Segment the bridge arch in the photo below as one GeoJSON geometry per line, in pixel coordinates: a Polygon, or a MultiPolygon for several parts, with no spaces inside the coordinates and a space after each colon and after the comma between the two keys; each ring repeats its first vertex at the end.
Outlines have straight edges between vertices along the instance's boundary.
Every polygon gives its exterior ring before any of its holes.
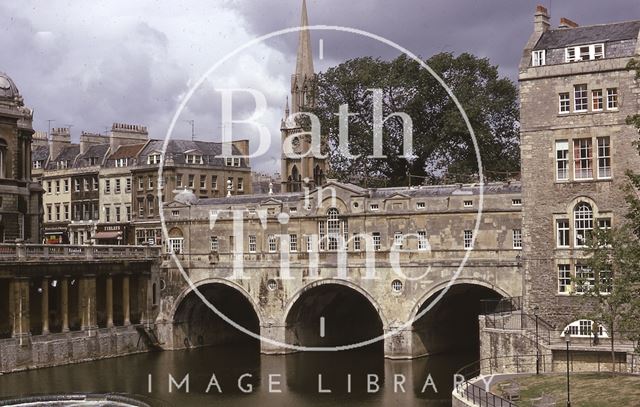
{"type": "MultiPolygon", "coordinates": [[[[289,300],[284,310],[283,317],[285,328],[285,339],[288,344],[309,347],[345,346],[369,340],[381,336],[388,326],[388,322],[376,300],[363,288],[346,280],[336,279],[324,279],[311,282],[296,292],[289,300]]],[[[382,340],[374,344],[382,346],[382,340]]]]}
{"type": "MultiPolygon", "coordinates": [[[[173,326],[173,341],[176,347],[181,347],[249,343],[259,346],[259,342],[254,338],[230,324],[215,313],[197,294],[191,287],[186,287],[175,300],[171,313],[173,326]]],[[[200,281],[194,285],[200,293],[225,316],[252,333],[259,334],[262,320],[262,315],[259,308],[245,289],[234,282],[222,279],[213,278],[200,281]]]]}
{"type": "Polygon", "coordinates": [[[451,284],[447,282],[432,287],[420,297],[411,311],[412,329],[412,346],[414,354],[418,355],[456,352],[473,354],[474,360],[479,358],[479,330],[478,317],[481,313],[481,301],[486,300],[496,300],[510,296],[506,291],[485,280],[469,278],[461,278],[451,284]],[[431,303],[432,307],[424,315],[420,315],[431,303]],[[447,290],[438,301],[434,302],[444,290],[447,290]]]}

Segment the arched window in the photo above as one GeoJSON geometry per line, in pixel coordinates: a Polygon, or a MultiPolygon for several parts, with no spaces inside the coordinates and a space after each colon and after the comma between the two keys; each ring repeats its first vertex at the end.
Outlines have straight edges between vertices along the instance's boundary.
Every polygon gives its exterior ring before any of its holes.
{"type": "Polygon", "coordinates": [[[334,208],[330,208],[327,212],[327,216],[326,221],[319,221],[319,231],[320,249],[323,250],[335,251],[341,248],[345,248],[345,245],[348,240],[348,224],[346,219],[340,219],[338,209],[334,208]]]}
{"type": "MultiPolygon", "coordinates": [[[[593,335],[594,322],[591,320],[578,320],[571,323],[564,328],[561,334],[561,338],[565,336],[567,332],[573,337],[592,337],[593,335]]],[[[598,336],[601,338],[607,338],[609,337],[608,333],[604,327],[600,324],[596,324],[598,329],[598,336]]]]}
{"type": "Polygon", "coordinates": [[[574,207],[575,243],[575,247],[583,247],[587,245],[587,240],[591,235],[593,228],[593,211],[591,206],[585,202],[580,202],[574,207]]]}
{"type": "Polygon", "coordinates": [[[179,254],[183,252],[184,238],[181,229],[177,228],[172,228],[169,232],[169,238],[167,242],[167,252],[172,253],[179,254]]]}
{"type": "Polygon", "coordinates": [[[6,164],[7,148],[7,144],[5,140],[4,139],[0,139],[0,178],[6,178],[6,164]]]}
{"type": "Polygon", "coordinates": [[[297,168],[298,167],[294,165],[291,172],[292,176],[291,176],[293,184],[292,185],[292,192],[296,192],[300,190],[299,177],[300,177],[299,172],[297,168]]]}

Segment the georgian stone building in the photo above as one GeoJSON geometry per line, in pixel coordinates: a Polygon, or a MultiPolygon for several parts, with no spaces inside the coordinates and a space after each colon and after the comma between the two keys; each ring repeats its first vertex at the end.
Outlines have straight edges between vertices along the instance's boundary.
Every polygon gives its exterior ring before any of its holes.
{"type": "Polygon", "coordinates": [[[521,133],[524,250],[523,255],[525,282],[524,296],[529,307],[538,306],[542,315],[566,324],[577,303],[576,298],[583,288],[574,283],[574,276],[590,282],[610,276],[597,276],[584,265],[586,238],[595,227],[609,228],[621,225],[627,208],[622,190],[627,181],[625,174],[627,170],[640,171],[640,158],[633,144],[638,138],[637,130],[625,124],[626,116],[640,112],[640,87],[634,73],[625,68],[629,61],[640,56],[640,21],[635,21],[582,27],[563,17],[560,27],[551,29],[548,11],[539,5],[535,17],[534,31],[525,48],[520,65],[521,133]]]}
{"type": "MultiPolygon", "coordinates": [[[[136,244],[162,244],[163,240],[161,230],[159,211],[158,187],[162,188],[162,202],[166,204],[174,199],[175,194],[184,189],[191,190],[201,199],[234,195],[252,194],[251,173],[248,159],[236,157],[222,158],[222,143],[180,140],[170,140],[163,149],[164,140],[150,140],[137,156],[137,165],[131,169],[133,183],[131,196],[133,212],[133,224],[136,244]],[[158,178],[158,172],[161,161],[163,162],[163,174],[161,179],[158,178]]],[[[232,152],[235,156],[249,155],[248,140],[233,141],[232,152]]]]}
{"type": "Polygon", "coordinates": [[[31,138],[34,133],[32,126],[33,111],[24,106],[24,102],[15,84],[8,75],[0,72],[0,242],[14,242],[19,239],[37,243],[40,239],[40,224],[41,186],[31,181],[31,138]]]}

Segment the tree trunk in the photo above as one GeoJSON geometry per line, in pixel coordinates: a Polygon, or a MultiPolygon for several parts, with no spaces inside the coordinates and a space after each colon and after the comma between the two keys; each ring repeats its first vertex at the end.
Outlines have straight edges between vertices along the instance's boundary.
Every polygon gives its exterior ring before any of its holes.
{"type": "Polygon", "coordinates": [[[611,355],[612,361],[612,372],[615,372],[616,370],[615,366],[616,364],[615,354],[614,345],[614,331],[612,327],[610,334],[611,355]]]}

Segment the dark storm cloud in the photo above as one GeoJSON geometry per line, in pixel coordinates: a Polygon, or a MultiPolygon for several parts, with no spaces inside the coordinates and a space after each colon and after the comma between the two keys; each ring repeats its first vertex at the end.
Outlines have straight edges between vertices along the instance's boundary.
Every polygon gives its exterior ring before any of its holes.
{"type": "MultiPolygon", "coordinates": [[[[8,0],[0,3],[0,71],[5,71],[15,80],[28,106],[35,109],[34,124],[38,130],[47,130],[47,119],[54,119],[53,127],[73,124],[72,133],[76,139],[81,130],[102,132],[115,121],[148,125],[153,138],[164,138],[170,120],[190,85],[223,55],[254,37],[299,24],[301,0],[190,0],[166,2],[113,0],[106,2],[69,2],[58,0],[46,2],[8,0]]],[[[425,58],[440,51],[467,52],[490,59],[506,75],[515,81],[522,48],[533,29],[533,13],[537,2],[517,0],[308,0],[310,24],[337,25],[365,30],[389,39],[425,58]]],[[[209,78],[209,86],[197,93],[176,125],[176,137],[189,138],[191,128],[184,120],[196,120],[196,134],[200,139],[214,140],[221,128],[216,116],[221,105],[214,87],[259,88],[268,99],[269,110],[263,121],[272,131],[272,145],[266,158],[252,160],[253,166],[277,170],[279,129],[285,96],[289,89],[289,79],[294,70],[297,35],[292,34],[270,40],[247,53],[243,58],[225,66],[209,78]]],[[[554,26],[563,15],[584,25],[640,18],[640,3],[636,0],[554,0],[550,7],[554,26]]],[[[394,58],[399,52],[370,40],[343,33],[313,32],[316,69],[323,69],[353,57],[367,55],[394,58]],[[325,43],[325,60],[318,59],[318,39],[325,43]]],[[[252,112],[253,102],[241,98],[237,115],[245,116],[252,112]]],[[[253,145],[258,146],[249,129],[242,129],[238,138],[250,138],[253,145]]]]}
{"type": "MultiPolygon", "coordinates": [[[[337,25],[366,30],[389,39],[419,55],[427,57],[443,50],[456,53],[469,52],[478,56],[487,57],[495,64],[499,65],[502,73],[516,80],[517,68],[522,49],[533,29],[533,16],[536,4],[543,4],[549,8],[552,15],[552,25],[557,25],[560,17],[568,17],[583,25],[635,19],[640,19],[640,3],[636,0],[555,0],[533,1],[511,0],[393,0],[307,0],[311,25],[337,25]]],[[[259,35],[285,27],[299,24],[300,0],[271,0],[265,3],[248,0],[228,1],[229,6],[235,7],[246,20],[252,32],[259,35]]],[[[329,34],[313,32],[314,39],[322,37],[325,43],[327,57],[339,61],[362,55],[369,55],[391,58],[398,54],[395,50],[374,44],[373,41],[359,39],[349,34],[329,34]]],[[[295,52],[295,41],[287,41],[279,44],[290,53],[295,52]]]]}

